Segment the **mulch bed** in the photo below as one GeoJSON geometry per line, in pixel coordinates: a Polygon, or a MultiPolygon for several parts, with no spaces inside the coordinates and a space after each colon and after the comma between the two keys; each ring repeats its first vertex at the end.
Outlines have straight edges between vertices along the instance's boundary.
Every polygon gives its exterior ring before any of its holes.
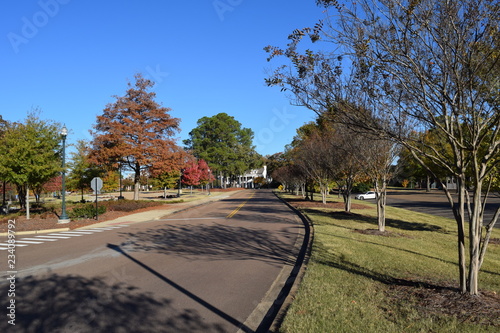
{"type": "MultiPolygon", "coordinates": [[[[170,207],[172,206],[167,204],[165,205],[161,205],[139,209],[131,212],[115,211],[107,211],[106,213],[99,215],[99,220],[91,219],[79,219],[73,220],[69,223],[65,224],[58,224],[58,218],[55,214],[47,212],[43,214],[33,214],[31,218],[28,221],[25,216],[19,216],[15,217],[16,225],[15,232],[26,231],[32,231],[65,228],[75,229],[93,224],[111,220],[124,216],[140,212],[158,209],[165,206],[170,207]]],[[[4,218],[0,220],[0,233],[7,232],[9,219],[4,218]]]]}
{"type": "MultiPolygon", "coordinates": [[[[392,302],[402,304],[412,304],[422,316],[448,316],[455,317],[458,321],[496,327],[500,327],[500,295],[494,292],[488,291],[484,291],[480,292],[480,296],[473,296],[466,294],[462,295],[457,289],[452,287],[452,282],[447,286],[433,286],[425,283],[421,286],[400,284],[396,284],[390,286],[386,293],[388,297],[392,302]]],[[[390,317],[390,312],[386,314],[390,317]]]]}

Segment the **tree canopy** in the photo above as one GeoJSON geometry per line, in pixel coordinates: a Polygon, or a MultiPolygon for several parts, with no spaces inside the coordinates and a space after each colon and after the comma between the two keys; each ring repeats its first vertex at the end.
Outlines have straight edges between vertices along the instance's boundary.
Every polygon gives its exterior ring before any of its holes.
{"type": "Polygon", "coordinates": [[[128,88],[124,96],[115,96],[116,101],[107,105],[102,115],[98,116],[94,128],[92,145],[93,151],[91,155],[92,160],[99,165],[117,168],[119,163],[133,171],[135,184],[134,200],[138,200],[139,192],[141,171],[148,170],[154,167],[157,172],[161,170],[166,173],[180,168],[179,164],[181,159],[178,155],[182,149],[178,147],[173,136],[179,131],[179,119],[171,117],[169,113],[171,109],[162,106],[155,101],[156,93],[148,91],[154,86],[154,82],[145,78],[140,74],[135,74],[135,84],[128,83],[128,88]]]}
{"type": "Polygon", "coordinates": [[[17,186],[19,195],[19,199],[22,207],[26,208],[28,219],[29,217],[29,201],[27,201],[29,189],[35,190],[42,187],[44,184],[56,176],[61,170],[61,150],[60,124],[53,122],[39,119],[38,111],[29,113],[24,123],[14,123],[7,125],[1,138],[0,151],[0,173],[3,179],[17,186]]]}
{"type": "Polygon", "coordinates": [[[211,117],[204,117],[198,120],[197,125],[189,134],[189,139],[185,140],[186,149],[193,153],[195,157],[205,160],[214,171],[224,176],[235,176],[240,175],[244,172],[257,166],[260,161],[260,157],[256,151],[253,142],[254,133],[250,128],[242,128],[242,125],[235,118],[225,113],[220,113],[211,117]]]}

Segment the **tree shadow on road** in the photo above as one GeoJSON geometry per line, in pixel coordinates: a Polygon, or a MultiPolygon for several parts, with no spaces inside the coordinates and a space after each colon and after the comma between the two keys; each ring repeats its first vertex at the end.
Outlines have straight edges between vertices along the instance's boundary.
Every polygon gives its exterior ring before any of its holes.
{"type": "Polygon", "coordinates": [[[280,238],[270,235],[268,231],[264,230],[217,224],[211,225],[166,225],[162,227],[136,233],[123,233],[122,236],[128,240],[120,245],[126,251],[150,251],[165,254],[174,254],[184,256],[200,256],[204,259],[215,260],[257,260],[278,265],[287,264],[294,265],[296,260],[293,256],[292,249],[296,234],[293,230],[280,232],[280,238]]]}
{"type": "MultiPolygon", "coordinates": [[[[214,324],[207,324],[195,310],[186,309],[180,310],[173,307],[169,299],[158,299],[149,293],[139,292],[134,288],[121,283],[112,285],[99,278],[90,279],[78,276],[66,276],[53,274],[40,277],[29,277],[17,279],[15,285],[15,317],[15,326],[8,323],[9,318],[5,316],[0,322],[0,331],[7,332],[11,329],[15,328],[15,332],[163,332],[224,332],[223,328],[214,324]]],[[[7,295],[10,287],[4,283],[0,287],[0,295],[7,295]]]]}

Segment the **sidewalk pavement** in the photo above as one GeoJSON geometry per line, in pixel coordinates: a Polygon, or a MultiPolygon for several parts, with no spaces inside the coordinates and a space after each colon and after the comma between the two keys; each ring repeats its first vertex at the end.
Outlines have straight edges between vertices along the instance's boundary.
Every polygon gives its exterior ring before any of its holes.
{"type": "Polygon", "coordinates": [[[228,192],[217,195],[211,195],[199,200],[191,201],[190,202],[171,204],[172,207],[155,209],[137,213],[134,213],[111,220],[100,222],[75,229],[76,230],[104,227],[112,225],[137,223],[154,220],[157,220],[164,216],[180,212],[188,209],[224,199],[229,197],[241,191],[234,191],[232,192],[228,192]]]}
{"type": "MultiPolygon", "coordinates": [[[[164,216],[180,212],[188,209],[224,199],[236,194],[242,190],[235,190],[237,191],[225,192],[215,195],[211,195],[201,199],[182,203],[177,203],[169,205],[166,205],[161,208],[125,215],[115,219],[99,222],[74,229],[75,230],[91,229],[93,228],[104,227],[112,225],[137,223],[154,220],[157,220],[164,216]]],[[[64,224],[60,224],[62,228],[31,231],[24,231],[16,232],[16,235],[40,234],[58,232],[69,231],[70,227],[64,227],[64,224]]],[[[7,233],[0,233],[0,236],[7,236],[7,233]]]]}

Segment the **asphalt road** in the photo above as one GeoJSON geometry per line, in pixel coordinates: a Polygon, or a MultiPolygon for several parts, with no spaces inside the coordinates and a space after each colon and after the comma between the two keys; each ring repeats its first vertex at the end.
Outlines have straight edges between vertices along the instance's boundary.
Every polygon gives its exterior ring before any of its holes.
{"type": "MultiPolygon", "coordinates": [[[[387,198],[387,205],[435,215],[454,219],[453,213],[450,205],[444,193],[439,190],[432,190],[431,192],[427,192],[424,190],[401,190],[397,191],[388,191],[387,198]]],[[[488,199],[485,209],[485,215],[484,222],[486,223],[490,221],[500,204],[500,197],[491,196],[488,199]]],[[[500,222],[497,221],[496,227],[500,227],[500,222]]]]}
{"type": "MultiPolygon", "coordinates": [[[[254,331],[256,325],[250,319],[284,269],[295,266],[297,244],[301,244],[305,228],[295,213],[268,191],[241,191],[227,199],[164,217],[160,220],[95,229],[86,233],[58,233],[33,237],[16,247],[15,262],[8,262],[8,250],[0,251],[0,266],[2,277],[0,284],[0,332],[221,332],[254,331]],[[11,308],[15,304],[15,326],[9,324],[11,308]]],[[[29,238],[19,236],[17,240],[29,238]]],[[[5,243],[5,236],[0,242],[5,243]]]]}

